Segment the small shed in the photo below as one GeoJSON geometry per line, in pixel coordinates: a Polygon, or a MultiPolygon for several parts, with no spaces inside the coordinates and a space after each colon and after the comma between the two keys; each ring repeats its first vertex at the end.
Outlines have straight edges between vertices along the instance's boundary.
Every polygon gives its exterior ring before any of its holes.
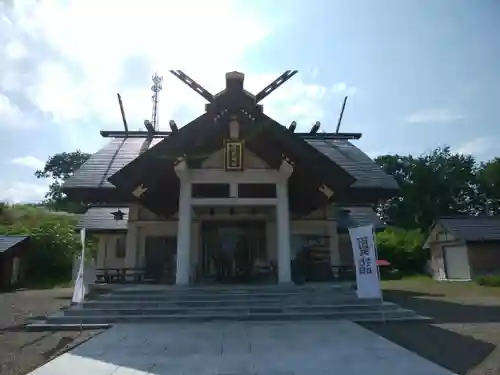
{"type": "Polygon", "coordinates": [[[19,285],[24,280],[23,265],[23,259],[29,247],[29,236],[11,235],[4,236],[0,236],[0,289],[6,290],[16,285],[19,285]]]}
{"type": "Polygon", "coordinates": [[[441,217],[433,225],[424,247],[430,249],[430,264],[433,277],[439,280],[470,280],[478,276],[500,273],[500,217],[476,216],[454,216],[452,217],[441,217]]]}

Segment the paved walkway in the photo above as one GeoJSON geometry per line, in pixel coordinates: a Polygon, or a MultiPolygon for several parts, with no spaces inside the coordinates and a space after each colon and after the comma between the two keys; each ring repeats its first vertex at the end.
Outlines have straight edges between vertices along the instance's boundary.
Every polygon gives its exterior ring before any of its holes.
{"type": "Polygon", "coordinates": [[[249,374],[274,375],[325,375],[330,374],[369,375],[452,375],[448,371],[402,348],[353,323],[340,321],[323,322],[173,324],[129,325],[116,326],[34,371],[29,375],[144,375],[148,374],[189,375],[245,375],[249,374]]]}

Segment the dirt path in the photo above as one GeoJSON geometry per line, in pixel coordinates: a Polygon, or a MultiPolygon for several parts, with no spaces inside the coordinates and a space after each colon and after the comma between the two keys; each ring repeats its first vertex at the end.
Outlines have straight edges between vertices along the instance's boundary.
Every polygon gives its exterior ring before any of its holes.
{"type": "Polygon", "coordinates": [[[53,289],[49,290],[31,290],[0,294],[0,375],[21,375],[25,374],[56,356],[81,343],[98,333],[98,331],[68,332],[25,332],[23,327],[27,320],[44,316],[57,311],[70,303],[72,289],[53,289]]]}

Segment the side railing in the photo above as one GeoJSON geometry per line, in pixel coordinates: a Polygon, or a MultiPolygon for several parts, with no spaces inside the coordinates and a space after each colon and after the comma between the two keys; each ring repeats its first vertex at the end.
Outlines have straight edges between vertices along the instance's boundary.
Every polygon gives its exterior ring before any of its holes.
{"type": "MultiPolygon", "coordinates": [[[[146,283],[169,284],[175,283],[175,273],[171,268],[166,267],[162,269],[150,270],[143,268],[100,268],[96,269],[96,282],[110,284],[135,283],[146,283]]],[[[355,267],[351,265],[337,265],[322,267],[302,267],[296,263],[292,265],[292,278],[295,283],[311,282],[356,281],[355,267]]],[[[262,278],[277,281],[277,265],[273,264],[254,268],[254,277],[262,278]]]]}
{"type": "Polygon", "coordinates": [[[124,283],[158,283],[169,284],[174,282],[175,276],[170,268],[166,267],[165,268],[156,270],[148,270],[144,268],[100,268],[96,269],[96,281],[99,283],[115,284],[124,283]]]}

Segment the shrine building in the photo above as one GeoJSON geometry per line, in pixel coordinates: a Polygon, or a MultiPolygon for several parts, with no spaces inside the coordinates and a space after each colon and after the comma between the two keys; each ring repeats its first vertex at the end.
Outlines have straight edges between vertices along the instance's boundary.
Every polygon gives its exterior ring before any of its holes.
{"type": "Polygon", "coordinates": [[[205,112],[180,128],[171,120],[169,132],[158,130],[156,113],[143,131],[130,131],[124,117],[125,131],[101,131],[102,136],[111,140],[91,157],[63,186],[63,191],[73,200],[87,203],[91,206],[78,225],[97,240],[97,269],[108,277],[116,274],[124,280],[188,285],[210,283],[289,283],[299,278],[302,282],[329,280],[354,263],[347,228],[370,224],[381,230],[385,225],[373,210],[374,205],[399,194],[398,184],[369,157],[353,144],[362,135],[357,133],[319,133],[320,124],[316,123],[308,133],[297,132],[295,123],[284,126],[265,114],[261,101],[297,72],[289,70],[256,95],[244,90],[244,74],[237,72],[226,73],[226,88],[214,96],[179,70],[171,72],[207,100],[205,112]]]}

